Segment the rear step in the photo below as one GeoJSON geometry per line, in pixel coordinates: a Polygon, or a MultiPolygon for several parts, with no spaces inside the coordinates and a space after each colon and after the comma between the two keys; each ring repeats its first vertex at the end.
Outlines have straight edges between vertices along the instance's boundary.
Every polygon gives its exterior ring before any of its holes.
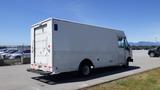
{"type": "Polygon", "coordinates": [[[29,69],[26,70],[29,72],[31,72],[36,73],[42,75],[50,75],[52,72],[47,71],[37,70],[29,68],[29,69]]]}

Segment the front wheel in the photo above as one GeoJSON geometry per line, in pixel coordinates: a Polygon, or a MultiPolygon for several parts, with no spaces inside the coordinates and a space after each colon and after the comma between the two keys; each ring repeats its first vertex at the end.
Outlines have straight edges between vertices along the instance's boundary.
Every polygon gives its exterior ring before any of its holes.
{"type": "Polygon", "coordinates": [[[129,61],[127,60],[125,64],[123,66],[124,68],[128,68],[129,66],[129,61]]]}

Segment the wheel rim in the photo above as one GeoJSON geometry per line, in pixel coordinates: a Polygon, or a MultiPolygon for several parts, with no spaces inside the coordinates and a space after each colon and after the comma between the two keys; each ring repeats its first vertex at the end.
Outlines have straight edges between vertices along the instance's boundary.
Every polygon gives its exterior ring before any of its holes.
{"type": "Polygon", "coordinates": [[[85,75],[89,75],[90,74],[90,70],[89,66],[85,65],[82,70],[82,73],[85,75]]]}
{"type": "Polygon", "coordinates": [[[150,53],[150,56],[153,57],[154,57],[154,53],[150,53]]]}

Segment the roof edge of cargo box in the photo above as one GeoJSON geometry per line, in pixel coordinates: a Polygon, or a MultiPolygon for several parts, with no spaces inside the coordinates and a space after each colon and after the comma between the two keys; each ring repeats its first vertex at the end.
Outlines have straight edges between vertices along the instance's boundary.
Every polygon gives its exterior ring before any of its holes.
{"type": "Polygon", "coordinates": [[[65,22],[78,24],[83,25],[85,25],[98,28],[107,29],[108,30],[115,31],[116,34],[117,32],[117,36],[124,37],[126,37],[124,32],[121,30],[108,28],[100,26],[94,25],[83,23],[70,21],[68,20],[61,19],[51,18],[54,20],[65,22]]]}
{"type": "MultiPolygon", "coordinates": [[[[77,24],[86,25],[98,28],[106,29],[114,31],[116,31],[120,32],[124,34],[124,32],[121,30],[108,28],[94,25],[84,23],[76,22],[71,21],[62,19],[55,18],[49,17],[51,18],[48,18],[44,20],[32,25],[32,27],[34,27],[38,25],[42,25],[41,24],[46,22],[50,20],[54,20],[66,22],[73,23],[77,24]]],[[[117,34],[119,35],[118,32],[117,34]]],[[[122,35],[124,36],[126,35],[122,35]]]]}
{"type": "Polygon", "coordinates": [[[31,27],[36,27],[34,26],[40,25],[45,22],[49,21],[53,19],[51,16],[50,18],[48,18],[39,22],[32,25],[31,27]]]}
{"type": "Polygon", "coordinates": [[[119,31],[123,31],[121,30],[115,29],[111,28],[113,29],[109,28],[108,28],[100,26],[90,24],[77,22],[72,21],[63,19],[54,18],[50,17],[51,18],[48,18],[39,22],[32,25],[32,27],[39,25],[50,20],[56,20],[66,22],[74,23],[78,24],[91,26],[94,27],[102,28],[112,30],[119,31]]]}
{"type": "Polygon", "coordinates": [[[54,18],[50,17],[51,18],[48,18],[39,22],[32,25],[32,27],[39,25],[50,20],[56,20],[66,22],[74,23],[78,24],[91,26],[94,27],[102,28],[112,30],[119,31],[123,31],[121,30],[120,30],[112,28],[113,29],[109,28],[108,28],[100,26],[90,24],[77,22],[72,21],[63,19],[54,18]]]}
{"type": "Polygon", "coordinates": [[[118,29],[112,28],[113,29],[110,28],[99,26],[91,24],[84,23],[76,22],[68,20],[62,19],[53,18],[51,19],[56,20],[66,22],[78,24],[91,26],[94,27],[106,29],[110,30],[119,31],[123,32],[123,31],[118,29]]]}

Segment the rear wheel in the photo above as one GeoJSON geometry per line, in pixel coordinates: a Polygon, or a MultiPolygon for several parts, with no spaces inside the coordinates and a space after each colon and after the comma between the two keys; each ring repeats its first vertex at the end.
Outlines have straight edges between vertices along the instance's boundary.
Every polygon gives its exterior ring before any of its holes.
{"type": "Polygon", "coordinates": [[[18,60],[22,58],[20,56],[16,56],[15,59],[19,59],[18,60]]]}
{"type": "Polygon", "coordinates": [[[123,66],[124,68],[128,68],[129,66],[129,61],[127,59],[126,62],[123,66]]]}
{"type": "Polygon", "coordinates": [[[82,76],[87,76],[91,75],[91,65],[87,64],[82,64],[79,69],[79,74],[82,76]]]}

